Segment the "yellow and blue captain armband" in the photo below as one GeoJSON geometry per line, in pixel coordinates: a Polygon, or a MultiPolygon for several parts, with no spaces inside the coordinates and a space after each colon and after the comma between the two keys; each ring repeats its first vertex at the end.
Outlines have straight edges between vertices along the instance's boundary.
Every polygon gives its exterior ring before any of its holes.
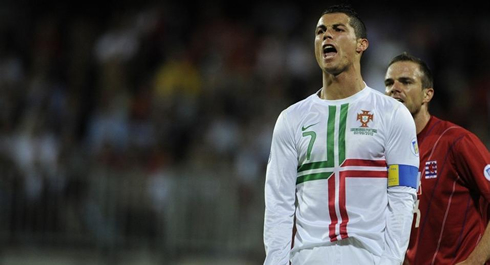
{"type": "Polygon", "coordinates": [[[399,186],[404,186],[411,187],[417,189],[418,179],[418,168],[414,166],[408,165],[400,165],[396,164],[394,165],[390,165],[388,169],[388,187],[399,186]]]}

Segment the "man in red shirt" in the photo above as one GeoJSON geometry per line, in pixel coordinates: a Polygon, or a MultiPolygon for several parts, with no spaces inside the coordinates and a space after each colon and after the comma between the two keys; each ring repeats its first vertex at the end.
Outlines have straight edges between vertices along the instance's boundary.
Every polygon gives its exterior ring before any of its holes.
{"type": "Polygon", "coordinates": [[[490,154],[482,142],[474,134],[459,126],[431,115],[428,106],[434,94],[432,73],[424,61],[404,52],[396,57],[389,64],[385,78],[386,94],[402,102],[410,111],[415,121],[420,152],[420,183],[418,191],[418,201],[416,202],[410,240],[404,264],[414,265],[441,264],[490,264],[490,228],[487,211],[490,200],[490,154]]]}

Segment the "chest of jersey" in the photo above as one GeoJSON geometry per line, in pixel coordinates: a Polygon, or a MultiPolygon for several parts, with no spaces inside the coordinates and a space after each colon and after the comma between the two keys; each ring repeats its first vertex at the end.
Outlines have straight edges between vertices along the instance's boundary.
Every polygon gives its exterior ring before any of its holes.
{"type": "Polygon", "coordinates": [[[418,190],[418,196],[422,195],[424,190],[428,192],[433,190],[437,187],[442,194],[449,195],[454,192],[454,189],[459,187],[459,185],[453,186],[459,183],[463,180],[459,180],[458,174],[451,156],[451,151],[452,141],[438,135],[434,135],[421,140],[420,142],[420,164],[419,168],[420,174],[420,182],[418,190]],[[440,179],[444,177],[444,181],[440,179]]]}
{"type": "Polygon", "coordinates": [[[322,161],[328,167],[340,166],[348,159],[382,159],[384,156],[385,129],[383,127],[383,117],[371,106],[361,104],[354,106],[347,104],[339,105],[323,106],[319,105],[313,107],[300,123],[300,127],[296,137],[297,141],[297,149],[299,153],[298,161],[300,166],[305,164],[322,161]]]}

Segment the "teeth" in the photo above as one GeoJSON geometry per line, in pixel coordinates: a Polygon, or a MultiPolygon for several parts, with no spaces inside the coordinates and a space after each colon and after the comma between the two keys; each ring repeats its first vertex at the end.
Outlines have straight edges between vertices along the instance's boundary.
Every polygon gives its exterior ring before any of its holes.
{"type": "Polygon", "coordinates": [[[325,52],[329,49],[335,49],[333,45],[327,44],[328,45],[323,46],[323,51],[325,52]]]}

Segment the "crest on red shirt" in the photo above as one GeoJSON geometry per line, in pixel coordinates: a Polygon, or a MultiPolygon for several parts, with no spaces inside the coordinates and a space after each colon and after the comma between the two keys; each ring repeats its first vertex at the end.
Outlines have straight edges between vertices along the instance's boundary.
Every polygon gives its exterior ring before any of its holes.
{"type": "Polygon", "coordinates": [[[484,175],[489,182],[490,180],[490,164],[489,164],[485,166],[484,171],[484,175]]]}
{"type": "Polygon", "coordinates": [[[368,127],[368,123],[373,120],[374,114],[370,114],[369,111],[364,110],[360,110],[363,112],[358,114],[357,115],[357,121],[358,119],[361,123],[361,127],[368,127]]]}
{"type": "Polygon", "coordinates": [[[437,161],[427,161],[425,165],[425,179],[428,179],[437,178],[437,161]]]}

